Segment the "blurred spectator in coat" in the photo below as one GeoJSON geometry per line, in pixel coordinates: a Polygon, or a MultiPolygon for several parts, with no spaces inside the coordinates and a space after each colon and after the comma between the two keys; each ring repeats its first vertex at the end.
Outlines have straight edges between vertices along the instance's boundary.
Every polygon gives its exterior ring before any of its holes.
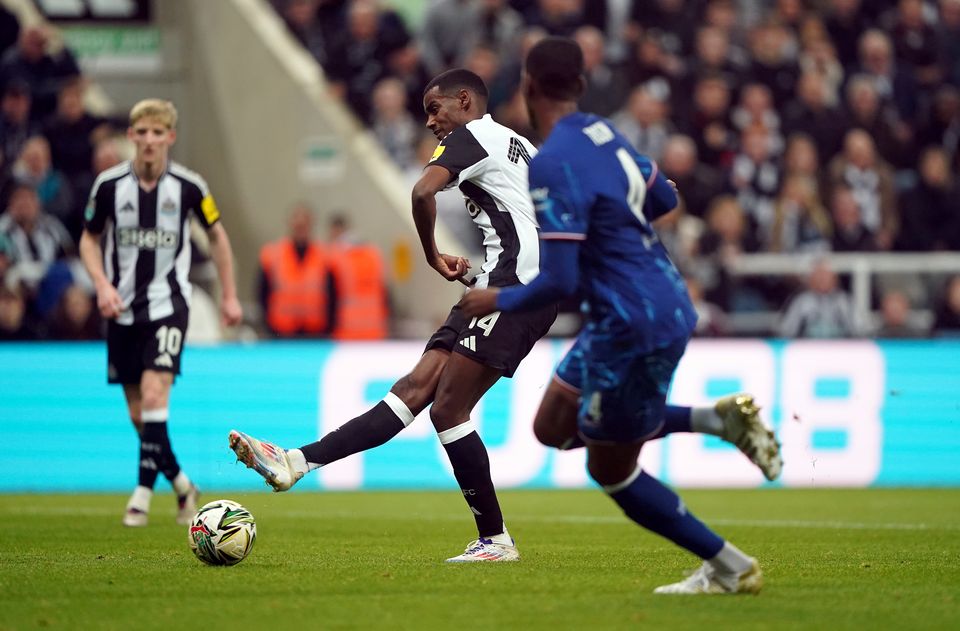
{"type": "Polygon", "coordinates": [[[916,135],[916,145],[921,148],[933,145],[942,147],[946,153],[950,163],[955,164],[960,152],[960,88],[952,85],[943,85],[934,94],[931,113],[920,126],[916,135]]]}
{"type": "Polygon", "coordinates": [[[760,126],[746,128],[741,134],[740,149],[734,158],[730,173],[730,184],[761,242],[769,242],[774,216],[774,205],[781,178],[779,158],[771,154],[768,131],[760,126]]]}
{"type": "Polygon", "coordinates": [[[605,40],[602,30],[592,26],[583,26],[576,30],[573,37],[580,47],[583,54],[584,64],[584,72],[587,82],[586,90],[580,99],[579,104],[581,110],[607,117],[619,109],[626,99],[627,85],[619,69],[605,62],[605,40]]]}
{"type": "Polygon", "coordinates": [[[7,82],[0,97],[0,150],[2,150],[2,166],[9,167],[19,155],[27,139],[39,132],[39,126],[30,119],[31,99],[30,88],[26,81],[18,78],[7,82]]]}
{"type": "Polygon", "coordinates": [[[43,211],[61,222],[70,234],[72,242],[76,243],[82,228],[82,219],[75,204],[71,186],[62,173],[52,166],[49,145],[45,137],[38,135],[27,140],[17,160],[12,166],[13,177],[30,185],[36,190],[43,211]]]}
{"type": "Polygon", "coordinates": [[[897,60],[904,63],[909,71],[915,78],[920,88],[925,90],[940,83],[944,75],[939,52],[937,32],[926,20],[924,13],[925,9],[923,0],[898,0],[895,10],[895,22],[892,28],[891,38],[897,60]]]}
{"type": "Polygon", "coordinates": [[[785,178],[795,175],[806,176],[814,179],[817,185],[819,198],[824,199],[827,190],[825,174],[821,171],[818,150],[811,137],[801,132],[796,132],[787,138],[783,161],[783,174],[785,178]]]}
{"type": "Polygon", "coordinates": [[[837,276],[828,262],[820,261],[814,267],[807,278],[806,289],[797,294],[785,305],[778,329],[778,336],[788,338],[814,338],[818,339],[856,337],[859,332],[859,325],[850,296],[838,286],[837,276]]]}
{"type": "Polygon", "coordinates": [[[868,77],[861,75],[854,75],[846,86],[846,104],[850,117],[851,125],[864,130],[874,139],[879,154],[885,161],[902,168],[910,168],[916,163],[911,141],[912,137],[909,127],[900,122],[890,106],[885,106],[880,99],[873,81],[868,77]]]}
{"type": "Polygon", "coordinates": [[[900,201],[901,228],[897,241],[897,249],[905,251],[960,250],[960,187],[951,171],[945,150],[938,147],[930,147],[922,153],[919,166],[920,178],[915,186],[901,194],[900,201]]]}
{"type": "Polygon", "coordinates": [[[799,74],[796,51],[797,47],[795,35],[783,26],[771,23],[765,23],[757,27],[751,34],[749,40],[752,64],[749,70],[751,80],[759,81],[770,88],[778,108],[782,108],[793,96],[799,74]]]}
{"type": "Polygon", "coordinates": [[[477,45],[485,44],[511,58],[516,57],[520,38],[524,29],[523,17],[508,5],[507,0],[440,0],[427,7],[420,35],[423,57],[433,75],[449,68],[461,65],[469,52],[477,45]]]}
{"type": "Polygon", "coordinates": [[[844,138],[844,150],[828,165],[828,170],[831,186],[842,184],[851,189],[861,211],[861,217],[864,225],[874,236],[879,249],[886,250],[891,248],[898,233],[900,221],[894,185],[893,171],[889,165],[877,156],[873,139],[863,130],[855,129],[848,132],[844,138]]]}
{"type": "Polygon", "coordinates": [[[694,139],[697,145],[700,160],[716,168],[727,168],[732,161],[737,141],[729,120],[731,103],[731,90],[722,77],[711,75],[698,80],[693,91],[693,98],[688,111],[675,118],[681,121],[680,126],[682,132],[694,139]]]}
{"type": "Polygon", "coordinates": [[[936,307],[933,329],[937,335],[960,336],[960,274],[950,277],[944,288],[941,299],[936,307]]]}
{"type": "Polygon", "coordinates": [[[639,152],[650,157],[657,162],[661,162],[666,144],[674,129],[668,117],[668,109],[665,100],[657,97],[643,86],[639,86],[632,91],[624,108],[612,116],[612,120],[618,129],[639,152]]]}
{"type": "Polygon", "coordinates": [[[842,110],[829,104],[824,80],[818,74],[803,74],[797,84],[796,99],[785,108],[784,127],[789,134],[800,132],[812,137],[818,149],[820,161],[826,163],[839,151],[845,131],[849,128],[849,124],[842,110]]]}
{"type": "Polygon", "coordinates": [[[874,333],[875,337],[883,339],[911,339],[927,337],[929,332],[927,327],[918,321],[918,314],[913,311],[909,297],[903,291],[892,289],[885,292],[881,300],[880,316],[881,320],[877,329],[874,333]]]}
{"type": "Polygon", "coordinates": [[[823,253],[831,249],[832,226],[829,215],[819,197],[816,182],[812,177],[800,175],[792,175],[787,177],[775,203],[771,237],[766,249],[773,252],[796,253],[823,253]]]}
{"type": "Polygon", "coordinates": [[[334,279],[336,313],[333,319],[332,337],[339,340],[378,340],[387,337],[389,330],[389,304],[385,268],[380,249],[371,243],[358,240],[352,233],[346,216],[337,213],[330,221],[327,247],[331,272],[334,279]]]}
{"type": "Polygon", "coordinates": [[[907,124],[913,124],[917,111],[918,100],[917,83],[906,65],[897,63],[890,38],[882,30],[872,29],[862,35],[859,42],[859,58],[860,62],[857,73],[866,75],[872,80],[882,101],[894,107],[899,120],[907,124]]]}
{"type": "MultiPolygon", "coordinates": [[[[81,79],[67,80],[59,91],[56,112],[44,122],[42,131],[50,144],[51,158],[54,167],[60,171],[72,181],[77,175],[90,171],[94,144],[102,138],[107,136],[112,130],[111,122],[102,117],[87,112],[84,105],[85,82],[81,79]]],[[[82,197],[86,197],[90,190],[80,192],[82,197]]]]}
{"type": "Polygon", "coordinates": [[[24,181],[12,179],[5,188],[6,211],[0,217],[0,233],[5,235],[12,245],[12,259],[15,265],[31,265],[32,271],[28,275],[31,284],[35,285],[46,272],[50,265],[59,259],[75,254],[75,246],[64,226],[57,218],[43,212],[37,192],[33,185],[24,181]]]}
{"type": "Polygon", "coordinates": [[[828,13],[825,24],[832,41],[837,47],[838,58],[845,68],[852,69],[858,61],[858,42],[861,36],[870,27],[870,21],[862,9],[862,0],[829,0],[827,9],[828,13]]]}
{"type": "Polygon", "coordinates": [[[762,127],[768,133],[768,147],[770,152],[775,155],[781,155],[784,149],[784,140],[781,130],[781,120],[779,114],[775,108],[771,91],[768,86],[761,83],[748,83],[741,89],[738,103],[732,112],[731,120],[735,129],[741,133],[749,127],[762,127]]]}
{"type": "Polygon", "coordinates": [[[69,79],[79,77],[81,72],[71,52],[65,46],[58,49],[51,45],[50,31],[44,26],[32,26],[24,29],[21,33],[16,47],[8,51],[0,61],[0,83],[5,84],[15,79],[26,81],[30,88],[32,99],[30,119],[34,121],[42,121],[52,114],[56,107],[57,95],[63,82],[69,79]]]}
{"type": "Polygon", "coordinates": [[[945,79],[955,85],[960,85],[960,0],[939,0],[939,20],[936,25],[938,40],[939,53],[941,61],[944,65],[945,79]]]}
{"type": "Polygon", "coordinates": [[[676,134],[669,137],[664,147],[662,160],[659,165],[663,173],[677,184],[679,195],[685,204],[686,212],[695,217],[704,218],[712,201],[724,188],[724,181],[719,171],[710,166],[699,161],[696,144],[689,136],[676,134]]]}
{"type": "Polygon", "coordinates": [[[402,82],[395,78],[389,77],[378,81],[373,92],[372,130],[379,144],[399,168],[404,169],[413,164],[415,157],[415,143],[418,136],[419,127],[407,109],[406,105],[407,95],[402,82]]]}
{"type": "Polygon", "coordinates": [[[861,217],[861,211],[853,192],[847,185],[834,186],[830,194],[830,208],[833,225],[832,250],[836,252],[862,252],[875,251],[877,247],[874,235],[864,224],[861,217]]]}
{"type": "Polygon", "coordinates": [[[318,15],[318,0],[283,0],[279,3],[278,11],[293,35],[316,60],[322,65],[326,65],[328,61],[328,45],[326,35],[318,15]]]}

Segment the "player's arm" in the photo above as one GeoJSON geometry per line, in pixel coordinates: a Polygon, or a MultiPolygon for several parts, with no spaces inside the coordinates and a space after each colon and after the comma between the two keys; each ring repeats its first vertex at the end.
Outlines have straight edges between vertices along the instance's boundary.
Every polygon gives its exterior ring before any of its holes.
{"type": "Polygon", "coordinates": [[[451,178],[451,173],[444,167],[436,165],[428,165],[412,190],[412,213],[425,258],[428,264],[449,281],[462,280],[470,266],[467,259],[442,253],[438,249],[435,239],[436,207],[435,195],[445,188],[451,178]]]}
{"type": "Polygon", "coordinates": [[[81,260],[87,272],[93,281],[97,296],[97,305],[101,315],[106,319],[113,319],[119,316],[123,308],[122,301],[116,289],[107,278],[104,270],[102,249],[100,245],[101,232],[91,232],[90,228],[85,228],[80,238],[79,251],[81,260]]]}
{"type": "Polygon", "coordinates": [[[644,214],[651,222],[673,210],[678,204],[678,199],[676,187],[659,169],[656,163],[641,156],[638,162],[642,174],[646,179],[647,191],[644,203],[644,214]]]}
{"type": "Polygon", "coordinates": [[[222,288],[221,309],[221,314],[224,324],[230,326],[238,324],[242,321],[242,309],[237,296],[232,250],[229,238],[221,222],[218,222],[208,229],[211,257],[218,272],[222,288]]]}

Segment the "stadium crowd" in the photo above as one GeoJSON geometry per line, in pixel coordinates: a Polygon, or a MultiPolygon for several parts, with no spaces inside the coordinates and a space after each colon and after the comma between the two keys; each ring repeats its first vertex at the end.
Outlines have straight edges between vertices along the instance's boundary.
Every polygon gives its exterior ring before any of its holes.
{"type": "MultiPolygon", "coordinates": [[[[427,0],[420,24],[414,30],[382,0],[271,0],[295,37],[317,58],[334,90],[368,127],[402,171],[417,173],[436,142],[423,127],[422,89],[434,74],[462,65],[479,74],[491,88],[489,108],[497,120],[537,142],[518,91],[523,53],[546,33],[573,36],[584,51],[589,81],[582,109],[610,117],[640,151],[652,157],[681,190],[681,208],[657,223],[658,232],[686,277],[701,316],[700,335],[730,335],[733,314],[782,311],[780,324],[771,335],[833,337],[864,335],[910,337],[960,332],[960,277],[927,274],[879,277],[872,300],[882,320],[874,324],[853,311],[848,280],[821,262],[804,282],[742,277],[729,271],[740,253],[768,252],[815,256],[832,252],[960,252],[960,0],[427,0]],[[933,314],[932,320],[916,318],[919,308],[933,314]]],[[[45,27],[23,27],[0,5],[0,309],[0,339],[81,339],[101,335],[92,290],[74,258],[87,195],[96,174],[124,159],[123,123],[84,110],[85,80],[70,50],[55,45],[45,27]]]]}
{"type": "Polygon", "coordinates": [[[678,185],[682,199],[681,210],[664,219],[657,227],[697,298],[703,336],[728,334],[728,314],[781,309],[785,315],[775,333],[791,336],[837,337],[876,334],[900,337],[926,336],[930,327],[913,317],[918,307],[934,311],[933,332],[957,329],[957,281],[930,275],[880,278],[872,301],[882,317],[876,326],[854,312],[846,281],[821,262],[804,282],[758,281],[729,274],[730,264],[741,253],[919,252],[960,251],[960,0],[428,0],[420,27],[413,31],[386,3],[373,0],[273,0],[294,36],[318,59],[335,91],[369,127],[400,169],[422,167],[422,145],[432,140],[422,126],[421,93],[429,77],[450,67],[465,66],[487,81],[494,118],[536,141],[518,91],[523,53],[544,34],[573,36],[584,50],[589,84],[581,108],[611,118],[641,153],[651,156],[678,185]]]}

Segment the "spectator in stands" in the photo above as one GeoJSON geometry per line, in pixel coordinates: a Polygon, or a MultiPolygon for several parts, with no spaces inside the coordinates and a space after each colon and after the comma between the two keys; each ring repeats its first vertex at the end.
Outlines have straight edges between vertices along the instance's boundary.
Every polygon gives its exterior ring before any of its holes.
{"type": "Polygon", "coordinates": [[[877,156],[873,140],[864,130],[854,129],[846,134],[843,141],[843,151],[827,166],[831,187],[842,184],[850,188],[860,208],[863,224],[874,236],[877,247],[883,251],[891,248],[897,235],[900,221],[896,201],[892,167],[877,156]]]}
{"type": "Polygon", "coordinates": [[[758,292],[752,288],[737,281],[728,273],[728,269],[741,254],[758,251],[758,243],[750,230],[746,216],[735,197],[721,194],[712,201],[706,215],[706,228],[700,240],[698,249],[701,255],[706,258],[705,263],[695,273],[703,284],[707,298],[727,311],[739,310],[746,305],[755,305],[762,301],[758,292]]]}
{"type": "Polygon", "coordinates": [[[625,69],[626,78],[629,85],[642,86],[652,93],[675,104],[681,97],[679,87],[682,82],[685,71],[685,65],[681,57],[668,51],[661,42],[666,38],[660,33],[654,30],[649,30],[631,46],[625,69]]]}
{"type": "Polygon", "coordinates": [[[950,278],[946,284],[941,298],[936,308],[933,328],[936,334],[954,336],[960,336],[960,275],[955,275],[950,278]]]}
{"type": "Polygon", "coordinates": [[[81,72],[72,54],[67,48],[53,49],[48,28],[44,26],[30,26],[22,31],[16,48],[9,50],[0,61],[0,82],[4,85],[15,80],[25,81],[29,85],[32,96],[30,119],[36,122],[43,121],[55,110],[58,93],[63,82],[80,76],[81,72]]]}
{"type": "Polygon", "coordinates": [[[611,117],[617,128],[640,153],[648,156],[659,163],[662,159],[667,142],[674,130],[672,123],[669,121],[667,105],[664,99],[657,97],[644,86],[639,86],[633,90],[624,108],[611,117]]]}
{"type": "Polygon", "coordinates": [[[330,272],[329,259],[325,246],[313,237],[313,212],[306,204],[301,203],[295,206],[289,217],[289,236],[264,245],[260,253],[260,269],[259,296],[266,327],[275,337],[328,336],[334,325],[335,308],[333,277],[330,272]]]}
{"type": "Polygon", "coordinates": [[[837,338],[854,337],[858,335],[859,327],[850,295],[839,288],[836,274],[828,262],[821,261],[816,264],[808,276],[806,289],[796,295],[786,304],[778,329],[778,336],[788,338],[837,338]]]}
{"type": "Polygon", "coordinates": [[[960,85],[960,0],[939,0],[939,19],[936,25],[938,41],[938,48],[941,61],[944,65],[945,80],[950,82],[954,85],[960,85]]]}
{"type": "Polygon", "coordinates": [[[866,131],[875,141],[878,153],[886,161],[899,167],[909,168],[915,160],[910,140],[912,135],[909,127],[899,120],[890,107],[883,105],[872,79],[862,75],[854,75],[846,86],[846,104],[852,125],[866,131]]]}
{"type": "Polygon", "coordinates": [[[671,55],[681,57],[686,55],[692,50],[695,33],[699,19],[700,3],[681,0],[651,0],[633,2],[629,30],[633,39],[641,39],[641,35],[650,30],[656,30],[661,36],[661,43],[667,53],[671,55]]]}
{"type": "Polygon", "coordinates": [[[336,313],[333,320],[332,337],[339,340],[376,340],[386,338],[389,330],[389,313],[385,271],[382,255],[376,245],[358,241],[351,232],[349,222],[345,216],[338,214],[331,219],[329,228],[328,251],[331,272],[334,279],[336,313]]]}
{"type": "Polygon", "coordinates": [[[818,150],[820,161],[826,163],[839,151],[844,133],[850,126],[842,110],[828,103],[826,86],[820,75],[807,73],[802,75],[797,85],[796,95],[797,99],[785,108],[785,128],[788,134],[802,132],[813,138],[818,150]]]}
{"type": "Polygon", "coordinates": [[[40,339],[42,333],[36,319],[28,317],[26,300],[23,289],[16,283],[11,286],[6,283],[0,283],[0,341],[23,341],[40,339]]]}
{"type": "Polygon", "coordinates": [[[95,307],[94,297],[85,289],[73,283],[65,289],[51,315],[47,335],[48,339],[67,340],[92,340],[101,338],[100,330],[101,324],[98,311],[95,307]]]}
{"type": "Polygon", "coordinates": [[[897,61],[903,62],[922,90],[928,90],[942,81],[944,72],[939,55],[937,32],[924,18],[924,0],[898,0],[895,10],[895,23],[892,29],[891,38],[897,61]]]}
{"type": "Polygon", "coordinates": [[[535,6],[528,10],[525,20],[528,25],[541,28],[551,35],[571,37],[581,23],[585,0],[536,0],[535,6]]]}
{"type": "Polygon", "coordinates": [[[738,90],[742,79],[744,67],[743,60],[733,53],[728,33],[717,26],[703,26],[696,33],[694,57],[690,61],[688,69],[691,87],[700,78],[706,76],[720,76],[734,93],[738,90]]]}
{"type": "Polygon", "coordinates": [[[627,85],[619,70],[605,61],[605,39],[602,31],[594,26],[582,26],[576,30],[573,37],[580,47],[583,54],[584,72],[587,82],[586,90],[578,103],[581,110],[607,117],[619,109],[626,99],[627,85]]]}
{"type": "Polygon", "coordinates": [[[900,121],[908,124],[912,123],[917,112],[917,83],[905,65],[897,63],[890,38],[882,30],[870,29],[862,35],[859,42],[859,58],[860,62],[857,73],[866,75],[872,80],[882,101],[893,106],[900,121]]]}
{"type": "Polygon", "coordinates": [[[883,339],[900,338],[922,338],[928,335],[928,328],[918,321],[917,313],[913,312],[909,297],[903,291],[892,289],[885,292],[881,300],[880,316],[881,320],[877,329],[874,333],[875,337],[883,339]]]}
{"type": "Polygon", "coordinates": [[[767,85],[771,89],[776,105],[781,108],[793,97],[799,73],[796,56],[797,45],[795,36],[783,26],[771,23],[766,23],[759,26],[751,33],[749,42],[752,62],[749,72],[750,79],[767,85]]]}
{"type": "Polygon", "coordinates": [[[677,184],[679,195],[688,214],[701,219],[706,216],[708,207],[712,201],[724,189],[724,181],[719,171],[698,160],[696,143],[689,137],[684,135],[676,134],[669,137],[664,147],[662,159],[660,166],[664,173],[677,184]]]}
{"type": "Polygon", "coordinates": [[[733,158],[736,142],[736,136],[729,121],[731,102],[731,90],[722,77],[714,75],[709,75],[698,80],[693,90],[693,98],[690,111],[680,115],[682,132],[694,139],[697,145],[700,160],[715,168],[728,168],[733,158]]]}
{"type": "MultiPolygon", "coordinates": [[[[49,142],[53,166],[72,181],[79,175],[89,172],[94,146],[99,139],[109,134],[112,130],[110,122],[103,117],[92,114],[86,111],[84,104],[85,83],[81,78],[65,81],[59,92],[56,112],[44,123],[42,132],[49,142]]],[[[84,191],[77,191],[84,199],[89,192],[89,188],[84,191]]]]}
{"type": "Polygon", "coordinates": [[[825,176],[821,171],[817,148],[810,136],[798,131],[787,138],[783,161],[783,177],[787,178],[794,175],[806,176],[814,179],[817,185],[818,195],[822,201],[827,189],[825,176]]]}
{"type": "Polygon", "coordinates": [[[918,128],[916,145],[921,148],[933,145],[942,147],[946,153],[950,163],[955,164],[960,152],[960,106],[960,89],[953,85],[943,85],[934,94],[931,113],[918,128]]]}
{"type": "Polygon", "coordinates": [[[774,217],[770,240],[766,249],[773,252],[798,253],[825,252],[831,249],[832,228],[830,218],[819,197],[816,182],[812,177],[801,175],[790,175],[786,179],[775,204],[774,217]]]}
{"type": "Polygon", "coordinates": [[[59,259],[76,254],[75,246],[68,233],[59,220],[52,216],[43,212],[36,188],[31,184],[21,180],[13,179],[8,184],[6,194],[6,210],[0,217],[0,233],[4,234],[12,245],[12,259],[15,265],[28,265],[33,269],[26,279],[32,286],[36,286],[51,264],[59,259]]]}
{"type": "Polygon", "coordinates": [[[844,185],[833,187],[830,197],[830,206],[833,225],[832,250],[836,252],[865,252],[877,250],[874,236],[863,223],[860,208],[852,190],[844,185]]]}
{"type": "Polygon", "coordinates": [[[17,160],[12,166],[13,177],[30,185],[35,188],[42,208],[45,213],[57,219],[67,230],[75,244],[82,230],[82,218],[74,200],[73,190],[63,174],[51,166],[50,146],[45,137],[38,135],[27,140],[17,160]]]}
{"type": "Polygon", "coordinates": [[[862,0],[829,0],[829,6],[825,24],[832,41],[837,47],[838,58],[845,68],[852,69],[857,64],[858,58],[857,44],[861,36],[869,27],[870,23],[868,18],[862,9],[862,0]]]}
{"type": "Polygon", "coordinates": [[[0,101],[0,151],[2,151],[2,166],[9,167],[19,155],[27,139],[39,132],[39,126],[30,120],[31,96],[29,84],[24,80],[17,78],[5,83],[0,101]]]}
{"type": "Polygon", "coordinates": [[[328,61],[328,42],[321,22],[318,17],[318,0],[283,0],[278,8],[279,13],[294,36],[315,59],[322,65],[326,65],[328,61]]]}
{"type": "Polygon", "coordinates": [[[478,45],[484,44],[508,58],[516,58],[520,39],[525,27],[523,17],[503,0],[440,0],[427,7],[420,36],[424,59],[427,63],[431,75],[435,75],[449,68],[462,65],[468,53],[478,45]]]}
{"type": "Polygon", "coordinates": [[[685,276],[685,282],[690,298],[697,314],[697,321],[694,333],[695,337],[722,337],[730,334],[729,318],[719,306],[705,299],[703,288],[699,280],[692,276],[685,276]]]}
{"type": "Polygon", "coordinates": [[[931,146],[922,153],[919,166],[920,178],[915,186],[901,194],[900,203],[902,225],[897,241],[897,249],[905,251],[960,250],[960,212],[957,207],[960,196],[960,187],[951,171],[945,151],[941,147],[931,146]]]}
{"type": "Polygon", "coordinates": [[[407,109],[407,95],[401,80],[391,77],[387,77],[376,84],[373,94],[372,130],[380,145],[400,169],[405,169],[415,161],[414,146],[420,128],[407,109]]]}
{"type": "Polygon", "coordinates": [[[741,134],[740,149],[733,161],[730,173],[730,184],[750,222],[752,227],[762,242],[769,243],[774,217],[774,205],[781,178],[779,158],[771,154],[768,131],[759,125],[745,128],[741,134]]]}
{"type": "Polygon", "coordinates": [[[400,40],[399,44],[388,53],[386,63],[387,75],[400,81],[406,92],[406,100],[408,110],[415,120],[419,120],[423,116],[422,103],[422,96],[424,88],[431,78],[429,71],[422,59],[419,43],[415,39],[400,40]]]}
{"type": "Polygon", "coordinates": [[[16,15],[3,5],[0,5],[0,59],[18,41],[20,32],[20,26],[19,21],[16,15]]]}
{"type": "Polygon", "coordinates": [[[801,74],[811,74],[819,76],[825,87],[827,102],[835,106],[838,102],[838,96],[840,88],[843,83],[845,75],[843,67],[836,57],[836,51],[832,43],[827,38],[815,38],[804,46],[798,60],[801,74]]]}
{"type": "Polygon", "coordinates": [[[781,130],[781,122],[780,117],[774,106],[771,89],[762,83],[748,83],[741,89],[738,104],[732,111],[731,120],[736,131],[741,133],[749,127],[761,127],[766,130],[768,137],[768,149],[774,155],[781,155],[784,149],[784,141],[781,130]]]}

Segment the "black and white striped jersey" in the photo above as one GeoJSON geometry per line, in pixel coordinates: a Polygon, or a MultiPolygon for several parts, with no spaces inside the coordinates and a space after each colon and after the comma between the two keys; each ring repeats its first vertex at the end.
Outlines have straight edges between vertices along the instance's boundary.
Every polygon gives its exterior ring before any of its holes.
{"type": "Polygon", "coordinates": [[[29,232],[17,223],[8,212],[0,216],[0,234],[4,234],[11,244],[13,261],[17,263],[39,263],[48,264],[75,251],[73,242],[69,234],[63,225],[56,217],[41,212],[29,232]]]}
{"type": "Polygon", "coordinates": [[[489,114],[452,131],[439,144],[429,164],[442,166],[451,173],[451,186],[456,184],[465,197],[466,209],[482,233],[485,250],[485,260],[475,280],[475,287],[501,287],[530,282],[539,273],[539,245],[536,219],[528,188],[528,163],[537,150],[530,142],[510,129],[494,121],[489,114]]]}
{"type": "Polygon", "coordinates": [[[106,232],[104,242],[104,264],[107,277],[118,290],[124,309],[116,321],[122,325],[156,321],[176,314],[185,316],[189,310],[191,287],[188,277],[191,261],[188,220],[191,213],[208,229],[219,220],[219,212],[202,176],[170,160],[155,189],[148,192],[141,188],[130,161],[102,172],[94,183],[85,215],[86,229],[95,234],[106,232]]]}

